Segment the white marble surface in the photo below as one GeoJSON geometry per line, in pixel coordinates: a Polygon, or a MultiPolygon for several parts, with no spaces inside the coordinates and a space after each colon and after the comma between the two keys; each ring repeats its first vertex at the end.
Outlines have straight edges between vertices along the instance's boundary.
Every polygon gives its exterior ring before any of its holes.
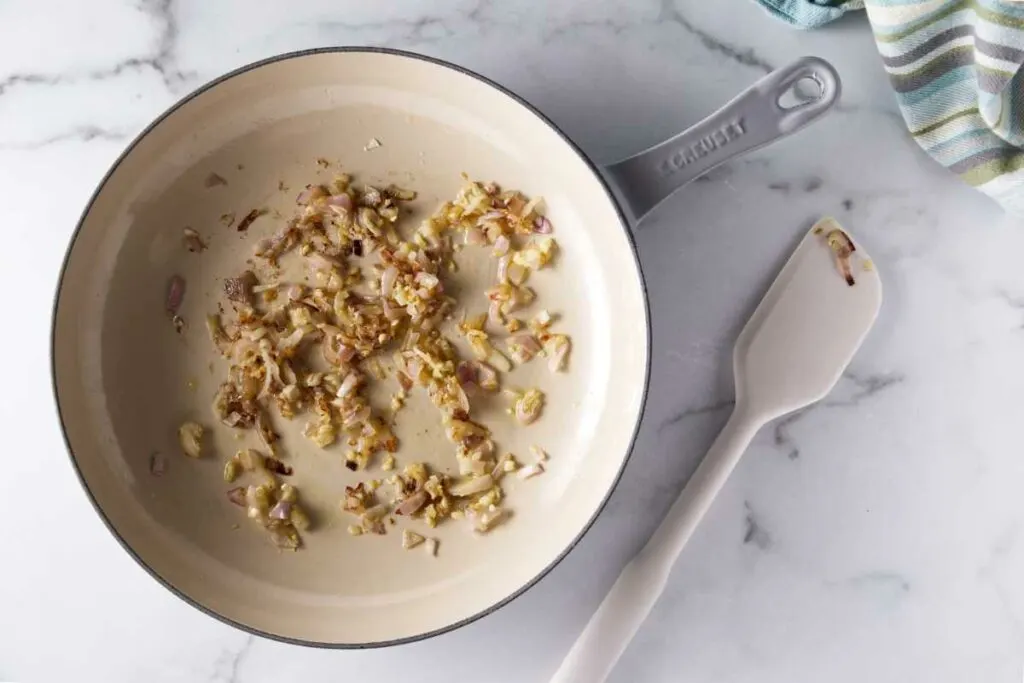
{"type": "Polygon", "coordinates": [[[626,560],[649,534],[724,420],[732,389],[727,358],[731,341],[799,233],[820,213],[835,213],[871,248],[888,290],[882,318],[848,374],[828,401],[761,433],[681,559],[663,598],[617,668],[614,682],[1019,682],[1024,652],[1024,457],[1018,430],[1024,398],[1024,228],[930,162],[906,136],[862,16],[814,33],[798,33],[772,21],[746,0],[609,0],[538,2],[527,0],[327,1],[209,0],[6,0],[0,3],[0,223],[7,242],[0,256],[9,307],[3,345],[7,380],[0,411],[5,442],[0,485],[0,680],[213,681],[240,683],[337,680],[516,683],[546,680],[626,560]],[[637,235],[653,301],[654,365],[651,401],[633,460],[607,510],[580,546],[544,582],[500,612],[455,633],[408,647],[368,652],[316,651],[256,639],[203,616],[156,584],[121,550],[91,510],[68,465],[52,406],[47,363],[50,298],[65,244],[92,188],[131,136],[179,96],[228,69],[279,51],[338,44],[385,44],[447,58],[495,78],[541,107],[598,161],[611,161],[692,123],[770,68],[809,52],[835,62],[847,85],[841,109],[798,136],[723,169],[679,194],[642,225],[637,235]]]}

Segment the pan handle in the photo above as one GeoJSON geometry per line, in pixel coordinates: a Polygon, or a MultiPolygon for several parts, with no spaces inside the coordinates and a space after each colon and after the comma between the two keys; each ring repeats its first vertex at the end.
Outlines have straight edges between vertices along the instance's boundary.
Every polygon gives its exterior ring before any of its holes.
{"type": "Polygon", "coordinates": [[[619,196],[632,215],[634,224],[677,190],[727,160],[775,141],[802,128],[825,114],[838,99],[841,91],[841,80],[833,66],[821,58],[808,56],[770,73],[712,115],[678,135],[644,151],[606,167],[605,171],[617,187],[619,196]],[[806,79],[816,84],[817,92],[812,98],[803,97],[789,106],[782,100],[798,82],[806,79]]]}

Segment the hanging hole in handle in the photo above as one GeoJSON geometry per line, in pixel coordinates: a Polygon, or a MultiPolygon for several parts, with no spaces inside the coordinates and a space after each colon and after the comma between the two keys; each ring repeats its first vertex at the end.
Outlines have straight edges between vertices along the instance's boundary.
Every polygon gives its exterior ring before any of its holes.
{"type": "Polygon", "coordinates": [[[779,96],[777,103],[783,110],[791,110],[821,99],[825,93],[825,86],[815,75],[807,75],[799,78],[779,96]]]}

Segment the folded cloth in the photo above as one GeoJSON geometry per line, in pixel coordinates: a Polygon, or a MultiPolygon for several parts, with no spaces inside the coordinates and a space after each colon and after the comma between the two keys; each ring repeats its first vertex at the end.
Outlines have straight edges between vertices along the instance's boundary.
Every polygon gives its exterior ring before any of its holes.
{"type": "Polygon", "coordinates": [[[758,0],[771,14],[800,28],[813,28],[829,22],[841,16],[847,11],[864,8],[864,0],[758,0]]]}
{"type": "Polygon", "coordinates": [[[775,16],[803,29],[822,25],[851,10],[865,8],[875,40],[907,127],[917,143],[941,164],[1015,213],[1024,213],[1024,80],[1019,74],[1024,60],[1024,3],[1020,0],[756,0],[775,16]]]}

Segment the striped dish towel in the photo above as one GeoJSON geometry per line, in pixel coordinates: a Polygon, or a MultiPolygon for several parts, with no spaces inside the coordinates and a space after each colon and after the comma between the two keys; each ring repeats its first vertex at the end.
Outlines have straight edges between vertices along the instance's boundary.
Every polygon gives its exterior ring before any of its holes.
{"type": "Polygon", "coordinates": [[[1024,59],[1024,0],[757,0],[773,15],[801,28],[820,26],[851,10],[865,8],[884,64],[909,131],[920,146],[944,166],[1015,213],[1024,213],[1024,79],[1017,77],[1024,59]]]}

